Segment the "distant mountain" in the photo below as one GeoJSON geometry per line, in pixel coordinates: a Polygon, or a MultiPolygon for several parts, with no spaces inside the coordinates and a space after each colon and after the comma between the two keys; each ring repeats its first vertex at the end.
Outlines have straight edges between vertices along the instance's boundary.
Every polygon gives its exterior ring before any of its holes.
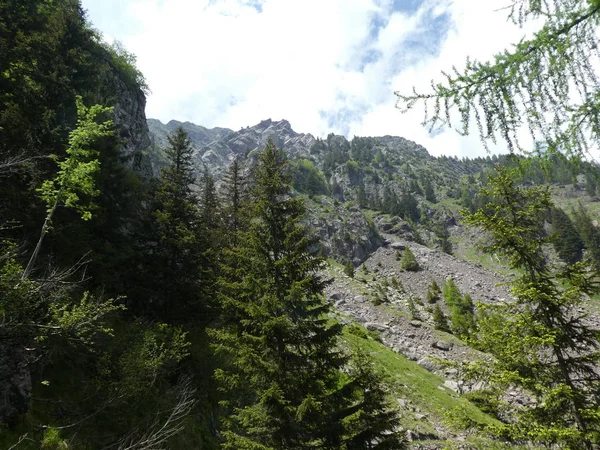
{"type": "Polygon", "coordinates": [[[493,163],[491,158],[473,160],[431,156],[423,146],[404,138],[395,136],[369,137],[356,137],[349,141],[343,136],[331,134],[324,140],[309,134],[295,132],[287,120],[264,120],[253,126],[234,131],[226,128],[207,128],[187,122],[170,121],[166,125],[155,119],[148,119],[151,141],[150,157],[155,173],[165,161],[164,150],[168,145],[167,138],[179,125],[187,131],[194,149],[196,173],[199,177],[205,170],[219,180],[233,159],[238,158],[247,171],[270,138],[289,158],[294,187],[299,194],[305,194],[310,204],[310,223],[320,235],[324,253],[342,260],[348,259],[358,264],[379,247],[383,241],[372,219],[365,217],[364,208],[390,213],[397,218],[379,224],[387,231],[393,229],[413,239],[415,231],[405,220],[414,224],[440,214],[444,221],[453,221],[451,212],[432,206],[439,198],[456,197],[461,177],[479,172],[493,163]]]}

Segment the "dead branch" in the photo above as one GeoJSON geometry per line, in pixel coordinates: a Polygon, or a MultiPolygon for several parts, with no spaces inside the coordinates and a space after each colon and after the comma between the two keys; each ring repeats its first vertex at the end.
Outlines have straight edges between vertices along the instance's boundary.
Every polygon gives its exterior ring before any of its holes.
{"type": "Polygon", "coordinates": [[[157,412],[156,417],[140,437],[136,428],[118,443],[118,450],[164,450],[163,445],[171,438],[183,430],[183,422],[196,404],[195,395],[195,390],[192,385],[191,377],[180,377],[176,388],[178,401],[166,419],[161,419],[161,413],[157,412]]]}

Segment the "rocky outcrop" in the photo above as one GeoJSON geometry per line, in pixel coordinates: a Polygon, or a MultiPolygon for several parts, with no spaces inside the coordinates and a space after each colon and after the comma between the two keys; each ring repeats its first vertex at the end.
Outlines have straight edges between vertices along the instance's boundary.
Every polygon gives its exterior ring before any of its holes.
{"type": "Polygon", "coordinates": [[[252,127],[243,128],[236,132],[226,128],[216,128],[210,129],[187,122],[171,121],[165,125],[154,119],[149,119],[148,123],[152,141],[152,151],[155,164],[160,164],[162,150],[167,146],[167,136],[180,125],[187,131],[194,150],[196,167],[198,173],[202,172],[206,167],[217,180],[223,174],[229,164],[234,158],[238,157],[252,161],[258,150],[262,150],[270,138],[278,148],[284,149],[290,158],[310,158],[310,149],[316,140],[311,134],[303,134],[295,132],[287,120],[275,121],[267,119],[252,127]]]}
{"type": "Polygon", "coordinates": [[[345,261],[350,260],[354,265],[358,265],[364,261],[383,244],[383,239],[375,227],[373,222],[367,218],[361,209],[353,205],[342,204],[328,197],[319,197],[318,200],[312,200],[308,202],[308,213],[306,221],[309,226],[319,237],[321,248],[321,253],[325,256],[345,261]]]}
{"type": "Polygon", "coordinates": [[[21,340],[13,338],[11,339],[0,339],[0,423],[12,424],[20,415],[28,411],[31,396],[32,386],[32,382],[25,345],[21,340]]]}
{"type": "Polygon", "coordinates": [[[114,108],[114,122],[121,144],[121,150],[124,160],[128,166],[145,178],[150,178],[153,174],[153,169],[151,160],[145,155],[150,146],[149,130],[145,114],[146,99],[144,93],[139,87],[133,88],[128,85],[119,78],[115,78],[115,87],[118,93],[117,99],[114,108]]]}

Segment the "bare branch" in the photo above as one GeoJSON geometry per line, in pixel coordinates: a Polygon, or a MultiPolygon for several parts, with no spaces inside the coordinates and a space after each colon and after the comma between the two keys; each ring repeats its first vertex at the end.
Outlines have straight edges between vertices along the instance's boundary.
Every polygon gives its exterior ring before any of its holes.
{"type": "Polygon", "coordinates": [[[177,393],[178,399],[177,403],[168,416],[164,421],[160,419],[161,414],[158,411],[155,419],[141,436],[137,437],[137,430],[134,430],[127,436],[118,443],[118,450],[164,450],[163,445],[174,436],[183,430],[183,422],[196,404],[195,395],[195,390],[192,385],[192,381],[190,377],[181,377],[177,386],[177,393]]]}

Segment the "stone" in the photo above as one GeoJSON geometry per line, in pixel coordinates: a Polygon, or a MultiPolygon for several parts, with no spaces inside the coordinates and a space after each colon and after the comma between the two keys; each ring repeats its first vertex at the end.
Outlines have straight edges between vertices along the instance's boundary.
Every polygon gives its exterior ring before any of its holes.
{"type": "Polygon", "coordinates": [[[453,391],[458,393],[459,391],[459,383],[453,380],[445,380],[444,385],[447,388],[453,391]]]}
{"type": "Polygon", "coordinates": [[[427,370],[431,372],[432,372],[440,367],[440,366],[434,363],[431,359],[427,357],[423,357],[417,361],[417,365],[418,364],[427,370]]]}
{"type": "Polygon", "coordinates": [[[391,243],[391,248],[395,249],[396,250],[403,250],[407,247],[405,245],[401,243],[396,241],[396,242],[391,243]]]}
{"type": "Polygon", "coordinates": [[[411,326],[415,327],[416,328],[420,328],[422,327],[422,323],[418,321],[414,320],[413,320],[409,322],[411,326]]]}
{"type": "Polygon", "coordinates": [[[330,300],[335,301],[339,300],[343,298],[344,294],[340,292],[335,292],[331,294],[330,293],[329,298],[330,300]]]}
{"type": "Polygon", "coordinates": [[[386,331],[390,328],[389,327],[385,325],[373,322],[366,322],[365,327],[370,331],[374,331],[381,332],[386,331]]]}
{"type": "Polygon", "coordinates": [[[452,349],[453,345],[454,344],[443,341],[437,341],[432,344],[433,349],[434,348],[436,348],[444,351],[448,351],[452,349]]]}

